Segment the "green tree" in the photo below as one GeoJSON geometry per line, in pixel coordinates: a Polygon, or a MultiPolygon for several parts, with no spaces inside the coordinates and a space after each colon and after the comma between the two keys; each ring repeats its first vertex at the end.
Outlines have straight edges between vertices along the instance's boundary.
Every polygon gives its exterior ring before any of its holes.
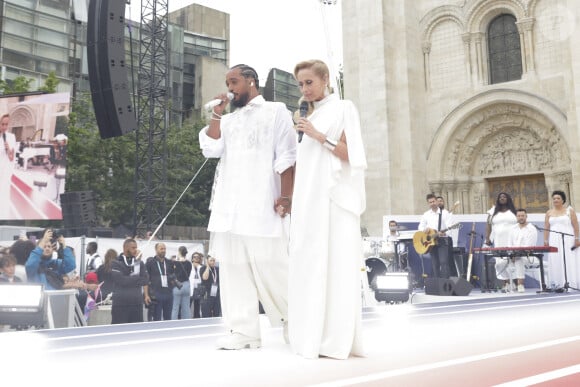
{"type": "Polygon", "coordinates": [[[80,95],[73,103],[72,111],[69,115],[67,165],[67,191],[93,191],[95,197],[98,217],[101,225],[112,226],[123,224],[128,225],[132,223],[133,209],[133,186],[135,155],[135,138],[133,134],[107,139],[101,139],[94,115],[92,104],[88,95],[80,95]]]}
{"type": "MultiPolygon", "coordinates": [[[[68,128],[67,191],[81,191],[92,190],[96,198],[97,214],[100,224],[106,226],[114,226],[122,224],[129,226],[133,224],[134,183],[136,156],[135,133],[101,140],[89,95],[78,95],[73,103],[68,128]]],[[[205,160],[199,149],[198,133],[203,124],[190,122],[179,126],[169,126],[167,134],[167,182],[165,204],[167,211],[171,208],[205,160]]],[[[188,226],[206,226],[209,218],[209,204],[216,161],[210,160],[176,206],[166,224],[188,226]]]]}
{"type": "Polygon", "coordinates": [[[51,71],[46,78],[43,86],[39,87],[38,91],[42,91],[48,93],[56,93],[57,91],[57,87],[60,82],[60,80],[56,77],[56,73],[53,71],[51,71]]]}
{"type": "Polygon", "coordinates": [[[4,95],[24,93],[29,92],[30,86],[33,80],[23,76],[19,76],[11,80],[0,80],[0,90],[4,95]]]}
{"type": "MultiPolygon", "coordinates": [[[[195,174],[203,164],[205,160],[199,147],[198,134],[204,123],[185,122],[181,127],[173,126],[168,130],[167,140],[168,158],[168,173],[167,178],[168,184],[166,198],[167,211],[169,210],[185,189],[195,174]]],[[[213,183],[214,174],[217,163],[217,159],[210,159],[200,171],[197,177],[176,206],[168,220],[168,224],[184,226],[206,226],[209,219],[209,205],[213,183]]]]}

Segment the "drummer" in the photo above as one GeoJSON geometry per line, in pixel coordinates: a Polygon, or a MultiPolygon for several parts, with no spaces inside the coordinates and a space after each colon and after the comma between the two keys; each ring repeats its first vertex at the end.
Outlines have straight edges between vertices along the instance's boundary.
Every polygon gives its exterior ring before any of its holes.
{"type": "Polygon", "coordinates": [[[398,224],[395,220],[390,220],[389,223],[389,235],[387,236],[387,240],[392,241],[396,240],[400,236],[398,224]]]}
{"type": "Polygon", "coordinates": [[[398,245],[397,251],[398,255],[396,265],[397,265],[396,270],[399,270],[406,266],[406,262],[403,266],[400,261],[401,257],[406,251],[406,247],[404,243],[398,243],[400,235],[400,230],[404,230],[406,228],[400,225],[394,220],[389,220],[389,233],[386,238],[389,246],[388,250],[395,256],[395,245],[398,245]]]}

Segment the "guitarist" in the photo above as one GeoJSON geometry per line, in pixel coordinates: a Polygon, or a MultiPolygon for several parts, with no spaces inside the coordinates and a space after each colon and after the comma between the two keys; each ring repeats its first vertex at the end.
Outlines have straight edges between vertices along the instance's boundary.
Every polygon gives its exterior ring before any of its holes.
{"type": "Polygon", "coordinates": [[[419,224],[419,229],[427,233],[431,232],[431,230],[438,230],[437,244],[430,251],[433,273],[433,277],[444,278],[449,278],[450,274],[449,258],[452,257],[453,242],[452,238],[447,236],[444,232],[439,232],[439,230],[443,230],[449,227],[453,224],[452,214],[446,210],[439,208],[437,198],[432,192],[425,197],[430,208],[423,215],[419,224]]]}

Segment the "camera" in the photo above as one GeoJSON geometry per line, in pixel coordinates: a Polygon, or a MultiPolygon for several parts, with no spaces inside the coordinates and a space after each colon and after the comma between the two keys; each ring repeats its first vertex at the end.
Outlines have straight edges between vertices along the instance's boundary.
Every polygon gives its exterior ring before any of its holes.
{"type": "Polygon", "coordinates": [[[62,231],[57,229],[53,229],[51,243],[53,245],[57,243],[59,238],[63,236],[63,232],[62,231]]]}
{"type": "Polygon", "coordinates": [[[178,288],[176,289],[180,289],[183,287],[183,283],[177,280],[175,273],[168,276],[169,283],[173,286],[178,288]]]}

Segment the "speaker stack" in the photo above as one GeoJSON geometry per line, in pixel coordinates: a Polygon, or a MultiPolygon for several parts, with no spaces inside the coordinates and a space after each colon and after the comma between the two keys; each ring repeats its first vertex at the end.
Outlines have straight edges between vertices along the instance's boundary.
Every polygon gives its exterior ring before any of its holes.
{"type": "Polygon", "coordinates": [[[88,235],[90,232],[90,228],[94,226],[97,222],[96,216],[94,196],[92,191],[72,191],[70,192],[66,192],[60,195],[65,232],[65,236],[70,237],[84,235],[88,235]]]}
{"type": "Polygon", "coordinates": [[[124,30],[126,25],[125,16],[125,1],[117,0],[91,0],[88,13],[87,34],[87,43],[90,87],[95,114],[101,138],[107,138],[121,136],[137,129],[137,121],[133,104],[130,97],[128,75],[125,53],[125,39],[124,30]]]}

